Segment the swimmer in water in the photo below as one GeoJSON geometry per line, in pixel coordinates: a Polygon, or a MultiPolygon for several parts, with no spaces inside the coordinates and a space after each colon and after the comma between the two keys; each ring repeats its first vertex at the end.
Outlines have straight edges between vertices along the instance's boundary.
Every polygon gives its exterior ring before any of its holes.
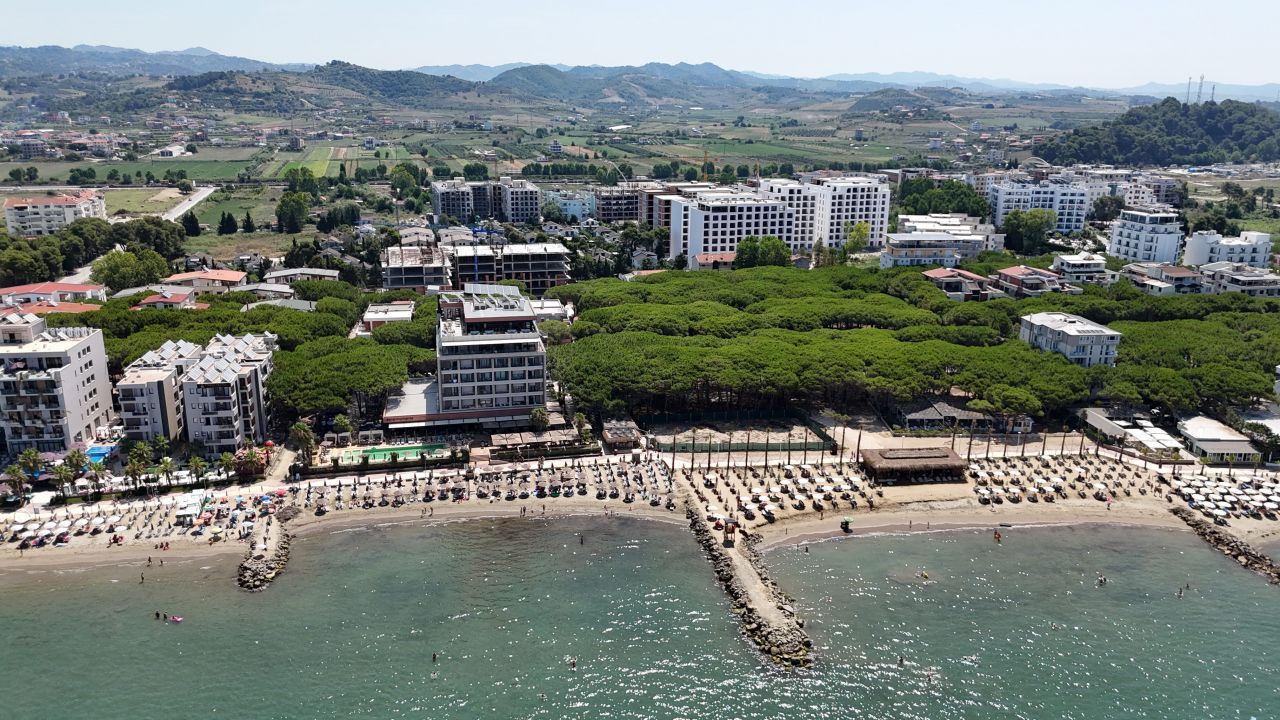
{"type": "Polygon", "coordinates": [[[899,667],[903,667],[905,662],[904,660],[904,656],[899,654],[898,659],[898,663],[897,663],[899,667]]]}

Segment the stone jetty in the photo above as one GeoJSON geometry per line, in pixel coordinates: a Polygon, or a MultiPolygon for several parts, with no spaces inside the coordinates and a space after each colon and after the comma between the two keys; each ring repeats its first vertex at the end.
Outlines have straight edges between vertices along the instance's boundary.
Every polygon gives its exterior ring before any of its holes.
{"type": "Polygon", "coordinates": [[[686,514],[695,537],[709,557],[715,574],[730,597],[733,613],[738,616],[743,632],[757,647],[777,664],[798,667],[809,666],[812,642],[803,629],[804,623],[794,612],[791,599],[768,575],[755,544],[759,540],[741,532],[734,547],[726,547],[703,517],[691,503],[686,502],[686,514]]]}
{"type": "Polygon", "coordinates": [[[1184,507],[1176,507],[1169,510],[1185,522],[1196,534],[1226,555],[1233,558],[1243,567],[1267,577],[1271,584],[1280,584],[1280,567],[1271,558],[1255,549],[1247,543],[1201,517],[1191,509],[1184,507]]]}
{"type": "Polygon", "coordinates": [[[260,537],[265,536],[267,525],[256,528],[249,550],[239,566],[237,574],[237,584],[243,590],[250,592],[259,592],[266,589],[277,576],[285,570],[290,554],[292,536],[283,525],[299,513],[296,507],[290,506],[273,516],[276,531],[273,538],[266,543],[265,549],[258,549],[260,537]]]}

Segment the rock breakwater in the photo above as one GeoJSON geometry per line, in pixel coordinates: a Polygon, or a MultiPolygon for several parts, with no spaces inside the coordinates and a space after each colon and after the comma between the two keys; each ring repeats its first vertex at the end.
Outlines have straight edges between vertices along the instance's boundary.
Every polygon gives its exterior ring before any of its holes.
{"type": "Polygon", "coordinates": [[[1255,549],[1249,544],[1197,515],[1193,510],[1183,507],[1170,508],[1171,513],[1183,520],[1196,534],[1226,555],[1233,558],[1243,567],[1267,577],[1271,584],[1280,584],[1280,567],[1271,558],[1255,549]]]}
{"type": "Polygon", "coordinates": [[[686,504],[686,513],[694,536],[707,554],[716,575],[731,600],[732,612],[738,616],[743,632],[760,650],[778,664],[799,667],[810,666],[812,642],[803,629],[804,621],[796,616],[791,599],[768,575],[755,544],[758,540],[743,533],[734,547],[727,549],[706,521],[692,506],[686,504]]]}

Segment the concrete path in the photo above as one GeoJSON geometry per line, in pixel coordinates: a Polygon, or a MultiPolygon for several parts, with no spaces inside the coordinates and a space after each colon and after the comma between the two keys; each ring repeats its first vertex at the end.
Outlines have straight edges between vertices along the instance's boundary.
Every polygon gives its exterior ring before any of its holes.
{"type": "Polygon", "coordinates": [[[160,215],[164,220],[175,221],[189,210],[193,208],[219,188],[212,186],[199,187],[190,195],[177,205],[169,210],[160,215]]]}

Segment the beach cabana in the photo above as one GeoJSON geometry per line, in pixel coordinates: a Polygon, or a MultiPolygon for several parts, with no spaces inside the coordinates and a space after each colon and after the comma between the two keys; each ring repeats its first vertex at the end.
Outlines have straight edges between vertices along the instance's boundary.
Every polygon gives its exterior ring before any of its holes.
{"type": "Polygon", "coordinates": [[[943,482],[963,482],[967,461],[949,448],[933,448],[879,449],[863,449],[860,454],[861,463],[879,484],[905,484],[943,482]]]}

